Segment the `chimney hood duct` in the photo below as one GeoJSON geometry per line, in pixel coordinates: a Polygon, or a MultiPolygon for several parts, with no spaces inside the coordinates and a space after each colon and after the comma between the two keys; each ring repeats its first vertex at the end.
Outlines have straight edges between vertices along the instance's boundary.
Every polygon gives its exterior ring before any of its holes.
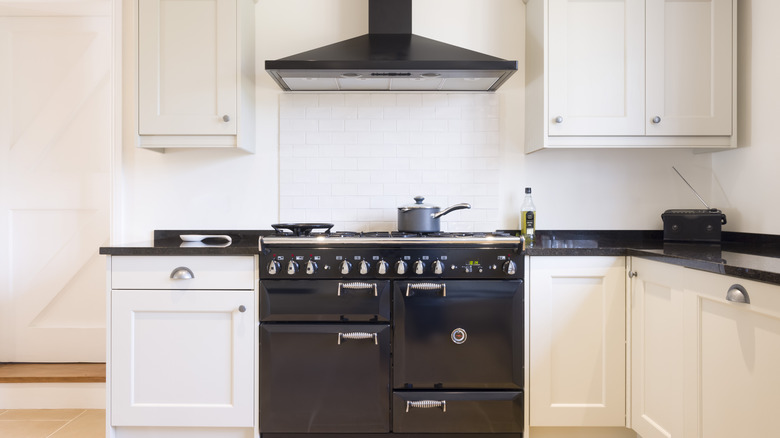
{"type": "Polygon", "coordinates": [[[369,0],[369,33],[361,36],[280,59],[265,61],[265,68],[283,90],[290,91],[495,91],[518,69],[518,62],[506,60],[412,34],[412,0],[369,0]]]}

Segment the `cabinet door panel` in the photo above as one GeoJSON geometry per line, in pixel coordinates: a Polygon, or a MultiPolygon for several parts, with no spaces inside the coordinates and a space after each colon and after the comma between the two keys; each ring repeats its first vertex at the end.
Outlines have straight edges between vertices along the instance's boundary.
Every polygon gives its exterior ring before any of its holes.
{"type": "Polygon", "coordinates": [[[644,438],[659,438],[682,437],[683,423],[683,304],[683,268],[635,258],[632,261],[632,270],[638,274],[632,281],[631,351],[632,407],[632,428],[644,438]]]}
{"type": "Polygon", "coordinates": [[[139,135],[236,135],[237,85],[237,49],[236,0],[139,0],[139,66],[139,135]]]}
{"type": "Polygon", "coordinates": [[[254,351],[255,327],[253,320],[254,297],[252,291],[203,291],[113,290],[112,294],[111,369],[111,424],[115,426],[144,426],[249,427],[253,426],[254,396],[254,351]]]}
{"type": "Polygon", "coordinates": [[[641,3],[632,0],[595,1],[549,0],[549,112],[548,117],[549,135],[644,135],[644,13],[641,3]]]}
{"type": "Polygon", "coordinates": [[[530,400],[530,426],[625,426],[625,258],[611,257],[532,257],[530,267],[530,400]]]}
{"type": "Polygon", "coordinates": [[[686,320],[686,367],[686,400],[691,400],[685,414],[691,419],[686,424],[686,436],[713,438],[775,436],[780,427],[780,373],[780,287],[709,273],[693,272],[688,278],[685,304],[686,320]],[[730,302],[725,299],[727,291],[735,283],[742,285],[749,295],[750,304],[730,302]]]}
{"type": "Polygon", "coordinates": [[[732,135],[732,9],[732,0],[647,0],[647,135],[732,135]],[[652,121],[656,116],[660,119],[659,124],[652,121]]]}

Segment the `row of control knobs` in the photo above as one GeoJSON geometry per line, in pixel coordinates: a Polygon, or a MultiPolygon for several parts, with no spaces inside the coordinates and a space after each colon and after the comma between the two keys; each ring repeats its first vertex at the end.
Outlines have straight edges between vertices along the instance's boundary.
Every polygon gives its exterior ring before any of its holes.
{"type": "MultiPolygon", "coordinates": [[[[400,260],[395,263],[393,269],[396,275],[405,275],[408,271],[408,262],[400,260]]],[[[417,275],[421,275],[425,273],[426,264],[421,259],[413,262],[411,272],[417,275]]],[[[379,276],[388,274],[390,268],[390,264],[384,260],[377,261],[376,272],[379,276]]],[[[431,273],[435,275],[442,275],[446,266],[439,260],[434,260],[431,265],[431,273]]],[[[352,270],[353,264],[346,260],[339,262],[338,268],[340,275],[348,275],[352,270]]],[[[358,273],[362,275],[366,275],[370,273],[371,265],[367,260],[360,260],[357,267],[358,273]]],[[[514,275],[516,272],[516,263],[508,259],[503,265],[503,272],[509,275],[514,275]]],[[[298,262],[294,260],[290,260],[287,264],[286,270],[288,275],[293,275],[299,272],[300,267],[298,262]]],[[[308,260],[305,264],[305,273],[309,275],[315,274],[318,269],[318,264],[313,260],[308,260]]],[[[274,275],[280,272],[282,266],[279,262],[274,260],[269,263],[267,270],[270,275],[274,275]]],[[[467,272],[472,272],[470,266],[466,268],[467,272]]],[[[454,264],[450,269],[458,269],[454,264]]],[[[330,269],[327,264],[324,269],[330,269]]],[[[495,264],[490,269],[496,269],[495,264]]],[[[483,269],[479,266],[479,273],[483,269]]]]}

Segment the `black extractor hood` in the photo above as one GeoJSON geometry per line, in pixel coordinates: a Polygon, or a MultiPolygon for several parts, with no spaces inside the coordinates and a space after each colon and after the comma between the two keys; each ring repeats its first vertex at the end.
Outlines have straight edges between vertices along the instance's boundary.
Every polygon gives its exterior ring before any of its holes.
{"type": "Polygon", "coordinates": [[[412,34],[412,0],[369,0],[369,33],[364,35],[280,59],[264,61],[266,70],[283,89],[290,91],[495,91],[518,69],[518,62],[506,60],[412,34]]]}

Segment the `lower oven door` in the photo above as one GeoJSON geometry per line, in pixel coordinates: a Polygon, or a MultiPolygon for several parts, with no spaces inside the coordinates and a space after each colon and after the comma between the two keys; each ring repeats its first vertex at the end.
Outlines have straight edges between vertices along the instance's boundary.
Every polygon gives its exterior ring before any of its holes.
{"type": "Polygon", "coordinates": [[[389,432],[390,424],[389,390],[390,344],[390,329],[388,324],[262,324],[260,350],[260,418],[261,432],[274,433],[367,433],[389,432]]]}
{"type": "Polygon", "coordinates": [[[401,433],[523,433],[523,393],[519,391],[480,391],[460,392],[438,391],[395,391],[393,398],[393,432],[401,433]]]}
{"type": "Polygon", "coordinates": [[[400,281],[394,283],[394,389],[521,389],[523,385],[523,297],[522,280],[489,280],[477,281],[466,280],[439,282],[414,282],[400,281]]]}

